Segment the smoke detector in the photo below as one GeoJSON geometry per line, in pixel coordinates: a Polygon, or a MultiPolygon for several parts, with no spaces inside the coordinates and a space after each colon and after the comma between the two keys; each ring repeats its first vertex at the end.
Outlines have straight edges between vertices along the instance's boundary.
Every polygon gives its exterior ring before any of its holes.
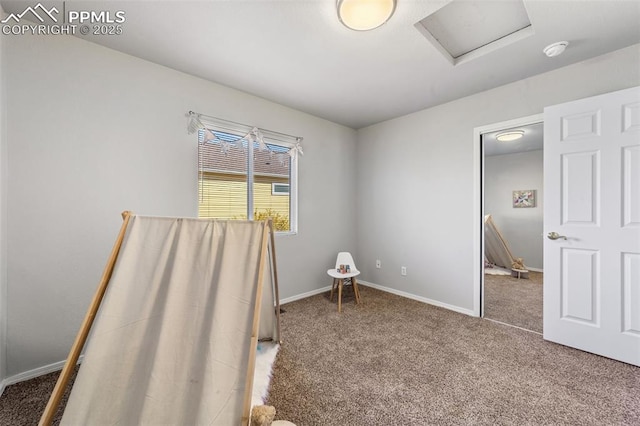
{"type": "Polygon", "coordinates": [[[560,41],[547,46],[543,50],[544,53],[549,57],[554,57],[559,55],[563,53],[568,45],[569,43],[566,41],[560,41]]]}

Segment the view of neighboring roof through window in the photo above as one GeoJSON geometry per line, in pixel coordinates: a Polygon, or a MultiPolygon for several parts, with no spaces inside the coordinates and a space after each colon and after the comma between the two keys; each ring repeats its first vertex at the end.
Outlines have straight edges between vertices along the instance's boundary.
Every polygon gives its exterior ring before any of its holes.
{"type": "Polygon", "coordinates": [[[261,149],[257,141],[252,142],[253,159],[249,158],[249,142],[240,135],[213,129],[206,129],[216,137],[206,140],[204,130],[198,130],[199,217],[206,218],[233,219],[251,219],[260,220],[273,217],[275,229],[281,232],[295,232],[295,218],[292,214],[296,193],[291,191],[292,183],[292,170],[296,159],[288,154],[290,147],[266,141],[266,149],[261,149]]]}

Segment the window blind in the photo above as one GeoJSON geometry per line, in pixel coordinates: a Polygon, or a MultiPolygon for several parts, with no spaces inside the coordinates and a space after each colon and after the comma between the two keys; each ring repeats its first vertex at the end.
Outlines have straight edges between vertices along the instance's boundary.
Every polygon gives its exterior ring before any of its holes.
{"type": "Polygon", "coordinates": [[[233,219],[264,219],[272,216],[277,231],[293,231],[294,227],[291,190],[288,194],[278,193],[274,194],[272,190],[274,184],[292,186],[292,167],[294,160],[288,153],[290,147],[273,143],[266,143],[266,149],[260,149],[259,142],[240,139],[243,135],[212,129],[203,129],[198,131],[198,181],[199,217],[206,218],[233,219]]]}

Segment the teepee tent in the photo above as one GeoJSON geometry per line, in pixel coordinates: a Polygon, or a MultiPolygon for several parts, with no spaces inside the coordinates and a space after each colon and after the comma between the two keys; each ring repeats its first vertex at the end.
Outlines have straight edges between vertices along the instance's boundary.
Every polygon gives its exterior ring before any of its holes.
{"type": "Polygon", "coordinates": [[[97,292],[41,421],[41,425],[50,424],[69,377],[91,328],[91,334],[80,369],[64,412],[61,424],[148,424],[227,425],[248,424],[255,357],[258,340],[265,339],[279,340],[279,308],[273,232],[270,222],[232,221],[147,217],[124,213],[125,220],[97,292]],[[99,306],[95,326],[91,326],[99,306]]]}
{"type": "Polygon", "coordinates": [[[509,269],[511,269],[515,258],[512,253],[506,240],[498,229],[490,214],[486,214],[484,219],[485,245],[485,255],[486,261],[493,265],[509,269]]]}

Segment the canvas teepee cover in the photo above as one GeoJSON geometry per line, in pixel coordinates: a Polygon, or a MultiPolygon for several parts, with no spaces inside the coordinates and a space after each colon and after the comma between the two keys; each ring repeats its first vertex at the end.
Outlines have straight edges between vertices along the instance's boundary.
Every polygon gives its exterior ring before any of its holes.
{"type": "Polygon", "coordinates": [[[510,269],[515,259],[506,241],[498,229],[490,214],[489,214],[484,217],[485,247],[485,258],[491,264],[510,269]]]}
{"type": "Polygon", "coordinates": [[[121,248],[76,380],[62,419],[62,425],[119,424],[232,425],[247,424],[257,337],[271,337],[277,341],[276,289],[271,282],[273,265],[266,254],[268,240],[267,222],[201,220],[131,216],[121,248]]]}

